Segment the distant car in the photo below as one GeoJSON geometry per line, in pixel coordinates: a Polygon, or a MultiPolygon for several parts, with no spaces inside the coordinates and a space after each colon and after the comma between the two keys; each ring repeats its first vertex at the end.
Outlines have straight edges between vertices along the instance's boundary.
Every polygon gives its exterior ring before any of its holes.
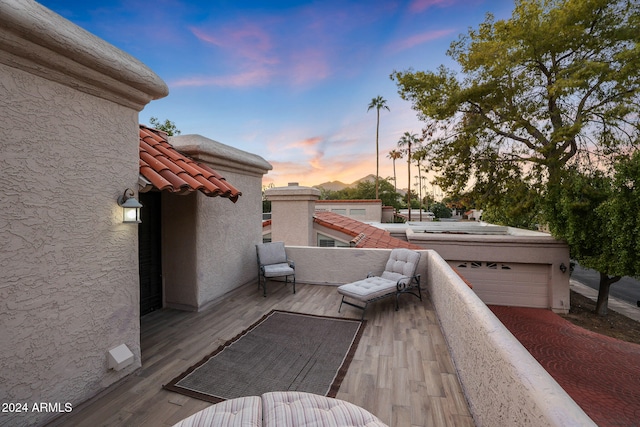
{"type": "Polygon", "coordinates": [[[426,215],[429,218],[435,218],[435,214],[432,212],[428,212],[430,211],[426,212],[422,215],[426,215]]]}

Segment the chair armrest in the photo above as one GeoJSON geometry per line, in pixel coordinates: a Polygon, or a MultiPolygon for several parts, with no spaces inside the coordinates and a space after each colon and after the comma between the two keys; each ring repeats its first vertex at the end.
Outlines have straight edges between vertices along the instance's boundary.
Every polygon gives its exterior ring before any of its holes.
{"type": "Polygon", "coordinates": [[[420,274],[417,274],[411,277],[404,277],[398,280],[396,287],[397,292],[403,292],[409,289],[415,288],[420,286],[420,274]]]}
{"type": "Polygon", "coordinates": [[[289,266],[295,270],[295,265],[294,261],[287,259],[287,264],[288,262],[289,266]]]}

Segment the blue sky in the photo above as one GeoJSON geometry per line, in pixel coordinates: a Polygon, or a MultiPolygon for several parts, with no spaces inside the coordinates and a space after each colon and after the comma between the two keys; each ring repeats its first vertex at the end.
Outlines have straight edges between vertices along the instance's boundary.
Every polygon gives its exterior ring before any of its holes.
{"type": "MultiPolygon", "coordinates": [[[[393,176],[392,161],[386,158],[404,132],[420,133],[422,125],[409,103],[400,99],[396,85],[388,76],[395,70],[434,70],[441,64],[456,69],[446,53],[450,43],[470,28],[477,28],[489,11],[498,19],[508,18],[513,8],[513,0],[451,0],[365,1],[326,0],[319,1],[153,0],[84,0],[42,0],[43,5],[142,61],[166,82],[171,92],[166,98],[151,102],[140,114],[140,123],[148,124],[150,117],[172,120],[183,134],[199,134],[239,149],[260,155],[274,166],[262,183],[280,186],[292,182],[310,186],[334,179],[349,183],[375,171],[375,110],[366,111],[370,100],[379,95],[385,98],[391,111],[381,110],[380,129],[380,176],[393,176]]],[[[397,160],[398,187],[406,188],[406,162],[397,160]]]]}

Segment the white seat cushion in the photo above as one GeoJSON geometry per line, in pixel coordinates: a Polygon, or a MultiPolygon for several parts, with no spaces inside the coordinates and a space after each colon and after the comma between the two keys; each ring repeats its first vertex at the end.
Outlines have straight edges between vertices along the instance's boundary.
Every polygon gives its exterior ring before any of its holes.
{"type": "Polygon", "coordinates": [[[340,400],[303,392],[271,392],[262,395],[264,424],[265,427],[364,427],[387,427],[384,423],[364,409],[350,403],[340,400]]]}
{"type": "Polygon", "coordinates": [[[375,276],[365,279],[344,285],[338,286],[338,292],[343,295],[353,298],[360,301],[366,301],[387,295],[396,292],[396,287],[397,281],[386,279],[382,277],[375,276]]]}
{"type": "Polygon", "coordinates": [[[264,265],[264,277],[273,277],[293,275],[295,274],[294,268],[293,270],[288,263],[285,262],[283,263],[268,265],[264,265]]]}
{"type": "Polygon", "coordinates": [[[212,405],[177,423],[172,427],[218,427],[222,426],[229,427],[259,427],[263,425],[263,420],[262,399],[257,396],[248,396],[224,401],[220,403],[212,405]]]}

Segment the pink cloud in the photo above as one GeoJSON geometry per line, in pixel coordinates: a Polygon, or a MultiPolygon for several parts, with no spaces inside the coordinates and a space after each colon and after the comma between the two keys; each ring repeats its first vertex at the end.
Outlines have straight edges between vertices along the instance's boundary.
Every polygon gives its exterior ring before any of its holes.
{"type": "Polygon", "coordinates": [[[238,59],[254,66],[260,64],[272,65],[279,62],[277,58],[272,54],[273,44],[270,36],[264,29],[252,24],[248,24],[240,28],[226,29],[220,30],[218,36],[206,32],[197,28],[191,28],[192,33],[200,40],[221,48],[228,52],[234,57],[238,59]]]}
{"type": "Polygon", "coordinates": [[[170,86],[175,87],[192,87],[213,86],[236,87],[246,87],[263,85],[268,83],[272,75],[271,71],[264,69],[258,69],[250,71],[220,76],[198,77],[190,77],[174,81],[170,83],[170,86]]]}
{"type": "Polygon", "coordinates": [[[423,12],[425,10],[433,6],[450,6],[456,1],[452,0],[413,0],[409,7],[410,12],[417,13],[423,12]]]}
{"type": "Polygon", "coordinates": [[[330,75],[330,68],[325,52],[318,49],[308,49],[301,52],[295,52],[292,56],[292,66],[291,71],[293,83],[296,85],[303,85],[312,82],[324,80],[326,78],[330,75]]]}
{"type": "Polygon", "coordinates": [[[430,31],[418,34],[399,40],[393,42],[388,46],[388,50],[395,53],[406,50],[425,43],[434,40],[442,38],[448,36],[455,31],[451,29],[445,29],[447,30],[430,31]]]}

